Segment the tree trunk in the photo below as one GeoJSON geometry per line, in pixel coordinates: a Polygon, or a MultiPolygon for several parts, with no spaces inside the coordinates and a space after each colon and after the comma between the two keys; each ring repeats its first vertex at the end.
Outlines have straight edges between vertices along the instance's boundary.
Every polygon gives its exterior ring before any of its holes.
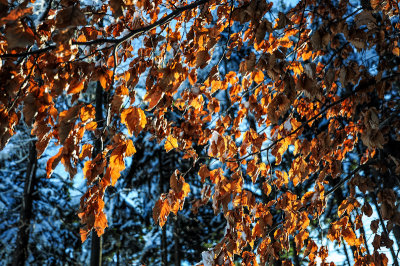
{"type": "Polygon", "coordinates": [[[296,246],[294,239],[291,239],[290,241],[293,248],[293,257],[294,265],[297,266],[301,266],[300,258],[299,257],[296,246]]]}
{"type": "Polygon", "coordinates": [[[167,250],[167,243],[166,228],[166,224],[165,224],[162,229],[162,233],[161,238],[162,239],[161,244],[161,261],[161,265],[165,266],[168,265],[167,250]]]}
{"type": "MultiPolygon", "coordinates": [[[[166,233],[167,221],[162,228],[161,237],[161,265],[165,266],[168,265],[168,258],[167,251],[168,253],[167,246],[167,238],[166,233]]],[[[164,162],[162,154],[162,150],[160,150],[159,153],[159,188],[160,194],[165,192],[165,184],[164,180],[166,177],[164,174],[163,164],[164,162]]]]}
{"type": "Polygon", "coordinates": [[[36,184],[37,155],[35,141],[31,145],[29,152],[29,158],[26,175],[23,196],[22,205],[20,213],[19,229],[17,237],[15,253],[14,254],[13,265],[17,266],[24,265],[26,260],[28,257],[28,245],[29,241],[30,225],[32,214],[33,196],[34,188],[36,184]]]}
{"type": "Polygon", "coordinates": [[[176,216],[174,220],[174,234],[173,232],[174,238],[174,254],[175,266],[179,266],[181,265],[179,251],[180,247],[179,240],[179,216],[176,216]]]}
{"type": "MultiPolygon", "coordinates": [[[[97,266],[102,265],[102,237],[99,237],[95,231],[92,232],[91,252],[91,256],[90,265],[93,266],[97,266]]],[[[97,82],[95,99],[96,103],[95,110],[95,117],[97,124],[98,128],[102,128],[104,124],[103,121],[103,89],[100,83],[101,82],[97,82]]],[[[101,136],[95,140],[93,154],[94,159],[103,149],[103,144],[101,136]]]]}

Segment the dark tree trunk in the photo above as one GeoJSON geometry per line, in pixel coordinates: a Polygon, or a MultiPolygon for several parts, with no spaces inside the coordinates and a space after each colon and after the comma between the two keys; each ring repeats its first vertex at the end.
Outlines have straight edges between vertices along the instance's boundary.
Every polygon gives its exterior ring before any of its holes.
{"type": "Polygon", "coordinates": [[[28,245],[29,241],[30,225],[32,216],[33,194],[36,183],[37,155],[35,142],[32,142],[29,151],[29,159],[26,174],[23,196],[22,205],[20,213],[19,229],[17,237],[16,246],[15,253],[14,251],[13,265],[17,266],[24,265],[26,260],[28,257],[28,245]]]}
{"type": "Polygon", "coordinates": [[[294,239],[293,239],[290,241],[292,246],[293,246],[293,255],[294,265],[297,266],[301,266],[301,264],[299,256],[297,252],[296,244],[295,243],[294,239]]]}
{"type": "Polygon", "coordinates": [[[161,249],[162,255],[161,253],[162,258],[161,265],[165,266],[168,265],[167,250],[167,243],[166,228],[166,224],[165,224],[162,229],[162,233],[161,238],[162,238],[161,245],[161,249]]]}
{"type": "Polygon", "coordinates": [[[173,232],[174,238],[174,254],[175,266],[179,266],[181,265],[180,258],[179,249],[180,251],[179,236],[179,216],[176,216],[174,220],[174,234],[173,232]]]}
{"type": "MultiPolygon", "coordinates": [[[[102,237],[99,237],[95,231],[92,232],[91,252],[91,256],[90,265],[93,266],[97,266],[102,265],[102,237]]],[[[95,110],[96,111],[95,116],[98,128],[102,128],[104,126],[103,119],[103,89],[99,81],[96,87],[96,94],[95,99],[96,103],[95,110]]],[[[103,149],[103,145],[102,138],[97,138],[94,143],[93,158],[95,158],[103,149]]]]}
{"type": "MultiPolygon", "coordinates": [[[[167,221],[162,228],[161,237],[161,265],[165,266],[168,265],[168,259],[167,252],[168,254],[167,245],[167,238],[166,233],[167,221]]],[[[159,187],[160,193],[164,193],[166,191],[165,187],[165,183],[166,175],[164,175],[165,169],[163,169],[163,168],[165,161],[163,157],[163,151],[161,149],[159,152],[159,187]]]]}

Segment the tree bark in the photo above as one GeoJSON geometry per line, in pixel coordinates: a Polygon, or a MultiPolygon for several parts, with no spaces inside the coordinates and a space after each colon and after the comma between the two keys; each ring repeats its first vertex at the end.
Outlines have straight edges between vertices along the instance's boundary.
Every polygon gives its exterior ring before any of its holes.
{"type": "MultiPolygon", "coordinates": [[[[93,266],[97,266],[102,265],[102,237],[99,237],[95,231],[92,232],[91,252],[91,256],[90,265],[93,266]]],[[[97,82],[95,99],[96,103],[95,110],[95,117],[97,124],[98,128],[102,128],[104,123],[103,122],[103,89],[100,83],[101,82],[97,82]]],[[[103,149],[103,144],[101,136],[95,140],[93,154],[94,159],[103,149]]]]}
{"type": "Polygon", "coordinates": [[[31,143],[29,153],[29,158],[26,175],[23,196],[22,205],[20,213],[19,229],[17,237],[16,246],[15,253],[14,251],[13,265],[17,266],[24,265],[28,257],[28,245],[29,241],[30,225],[32,216],[33,194],[36,183],[37,156],[36,149],[35,141],[31,143]]]}
{"type": "Polygon", "coordinates": [[[174,234],[173,232],[174,240],[174,254],[175,266],[179,266],[181,265],[179,252],[180,248],[179,239],[179,216],[176,216],[174,220],[174,234]]]}

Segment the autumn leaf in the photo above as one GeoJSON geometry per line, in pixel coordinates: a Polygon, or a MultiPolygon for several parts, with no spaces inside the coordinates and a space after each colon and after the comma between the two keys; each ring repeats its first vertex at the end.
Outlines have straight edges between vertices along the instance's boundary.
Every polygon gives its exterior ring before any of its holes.
{"type": "Polygon", "coordinates": [[[60,148],[57,154],[50,158],[47,162],[46,170],[47,178],[50,178],[52,173],[55,168],[59,163],[61,160],[62,153],[63,149],[61,148],[60,148]]]}
{"type": "Polygon", "coordinates": [[[81,149],[81,153],[80,153],[79,157],[81,160],[87,157],[91,158],[93,149],[93,146],[90,144],[84,144],[81,149]]]}
{"type": "Polygon", "coordinates": [[[19,19],[20,19],[29,14],[32,14],[32,7],[26,8],[20,7],[16,7],[18,8],[13,9],[8,15],[2,18],[1,18],[0,22],[1,20],[0,26],[5,25],[3,24],[11,23],[19,19]]]}
{"type": "Polygon", "coordinates": [[[153,218],[156,223],[159,223],[160,227],[163,227],[166,221],[171,209],[168,203],[168,200],[164,200],[160,198],[156,203],[153,209],[153,218]]]}
{"type": "Polygon", "coordinates": [[[84,13],[80,10],[78,6],[70,6],[63,9],[57,13],[56,20],[56,27],[62,29],[86,25],[86,19],[84,13]]]}
{"type": "Polygon", "coordinates": [[[122,8],[123,1],[121,0],[110,0],[110,6],[112,10],[113,14],[114,17],[117,18],[123,15],[122,8]]]}
{"type": "Polygon", "coordinates": [[[121,114],[121,122],[127,126],[129,134],[132,135],[134,131],[136,136],[143,130],[146,125],[147,121],[146,116],[143,110],[137,107],[130,107],[130,108],[123,110],[121,114]]]}
{"type": "Polygon", "coordinates": [[[95,119],[95,109],[90,103],[89,105],[83,106],[80,111],[80,117],[82,121],[82,122],[86,122],[91,119],[95,119]]]}
{"type": "Polygon", "coordinates": [[[81,240],[82,243],[85,242],[90,231],[86,230],[88,229],[80,228],[80,232],[81,240]]]}
{"type": "Polygon", "coordinates": [[[164,95],[164,92],[160,91],[161,90],[157,90],[155,91],[151,91],[153,92],[148,91],[145,96],[144,99],[147,101],[149,101],[149,105],[147,110],[152,110],[160,101],[164,95]]]}
{"type": "Polygon", "coordinates": [[[164,146],[165,150],[168,152],[175,148],[178,148],[178,144],[177,140],[174,136],[170,135],[169,135],[166,140],[164,146]]]}
{"type": "Polygon", "coordinates": [[[85,82],[83,81],[77,83],[70,85],[70,86],[68,90],[68,94],[74,94],[78,93],[84,89],[85,82]]]}
{"type": "Polygon", "coordinates": [[[356,236],[354,232],[350,227],[346,227],[342,232],[343,239],[351,246],[357,245],[356,244],[356,236]]]}
{"type": "Polygon", "coordinates": [[[31,29],[24,25],[22,22],[18,21],[18,22],[13,23],[6,26],[5,32],[5,36],[7,41],[8,49],[12,49],[16,48],[29,46],[33,44],[35,39],[34,40],[34,35],[31,29]]]}
{"type": "Polygon", "coordinates": [[[199,172],[198,173],[201,178],[201,182],[204,183],[206,178],[210,177],[210,172],[207,167],[207,166],[203,164],[200,168],[199,172]]]}
{"type": "Polygon", "coordinates": [[[394,47],[392,51],[393,54],[397,56],[400,56],[400,48],[398,47],[394,47]]]}
{"type": "Polygon", "coordinates": [[[196,68],[204,68],[207,64],[211,58],[207,50],[202,50],[197,53],[196,62],[196,68]]]}
{"type": "Polygon", "coordinates": [[[63,143],[70,133],[74,125],[79,113],[80,107],[79,105],[75,105],[69,109],[64,111],[60,113],[59,118],[60,116],[60,121],[58,131],[59,138],[61,143],[63,143]]]}
{"type": "Polygon", "coordinates": [[[254,76],[254,81],[257,83],[262,83],[264,80],[264,76],[263,72],[259,70],[259,72],[258,70],[254,76]]]}
{"type": "Polygon", "coordinates": [[[104,229],[108,226],[107,221],[107,219],[104,213],[102,211],[96,216],[94,226],[98,236],[100,237],[104,232],[104,229]]]}

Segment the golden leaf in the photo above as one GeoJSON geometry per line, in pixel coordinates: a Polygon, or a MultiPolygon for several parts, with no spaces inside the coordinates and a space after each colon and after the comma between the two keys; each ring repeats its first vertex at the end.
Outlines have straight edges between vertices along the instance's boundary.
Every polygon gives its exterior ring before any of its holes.
{"type": "Polygon", "coordinates": [[[169,135],[166,140],[164,146],[165,150],[168,152],[173,149],[178,147],[178,143],[176,138],[171,135],[169,135]]]}
{"type": "Polygon", "coordinates": [[[254,74],[254,82],[258,83],[262,83],[264,80],[264,73],[260,70],[258,71],[254,74]]]}

